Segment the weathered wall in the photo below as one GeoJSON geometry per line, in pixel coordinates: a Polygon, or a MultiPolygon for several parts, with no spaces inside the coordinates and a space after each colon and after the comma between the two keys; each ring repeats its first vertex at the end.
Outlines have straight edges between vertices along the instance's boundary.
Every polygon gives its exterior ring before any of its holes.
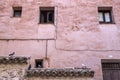
{"type": "Polygon", "coordinates": [[[26,75],[26,71],[28,66],[27,64],[11,64],[13,63],[9,64],[5,63],[7,64],[0,64],[0,80],[93,80],[93,78],[91,77],[63,77],[65,76],[61,77],[40,77],[42,76],[37,77],[33,76],[34,77],[28,77],[24,75],[26,75]]]}
{"type": "Polygon", "coordinates": [[[118,7],[120,7],[118,4],[120,4],[120,2],[119,1],[111,0],[96,0],[98,1],[88,0],[90,1],[85,0],[80,1],[66,0],[71,3],[71,4],[66,5],[60,4],[62,6],[58,7],[58,13],[61,13],[57,15],[59,16],[57,24],[58,30],[57,36],[58,34],[57,44],[57,48],[67,50],[114,50],[112,49],[117,50],[120,48],[119,41],[120,41],[119,36],[119,20],[120,18],[118,17],[119,11],[118,7]],[[113,11],[115,19],[115,24],[99,24],[98,17],[98,7],[100,7],[101,6],[111,6],[113,7],[113,11]],[[74,5],[71,5],[73,4],[74,2],[74,5]]]}
{"type": "Polygon", "coordinates": [[[28,65],[27,66],[28,62],[28,58],[29,59],[31,58],[23,57],[15,57],[11,56],[7,57],[3,56],[5,57],[1,56],[0,57],[0,80],[24,80],[25,76],[25,70],[27,69],[28,65]]]}
{"type": "Polygon", "coordinates": [[[59,79],[64,80],[69,80],[67,79],[72,80],[93,80],[94,75],[94,71],[89,68],[85,67],[79,68],[81,67],[77,68],[62,68],[64,69],[60,68],[62,69],[52,68],[38,68],[40,69],[35,68],[31,68],[30,65],[29,60],[32,58],[28,57],[20,57],[12,56],[6,57],[8,56],[4,57],[6,56],[0,56],[0,80],[59,80],[57,79],[61,80],[59,79]]]}
{"type": "Polygon", "coordinates": [[[12,65],[0,65],[0,80],[21,80],[19,79],[23,80],[24,78],[24,76],[26,65],[20,65],[16,64],[18,65],[14,64],[12,65]]]}
{"type": "Polygon", "coordinates": [[[1,0],[0,3],[0,52],[2,56],[8,55],[11,52],[15,51],[16,55],[27,56],[31,56],[32,58],[31,62],[34,68],[34,59],[44,59],[44,67],[56,68],[69,67],[79,67],[83,64],[95,70],[95,80],[102,80],[101,58],[102,59],[119,59],[120,57],[120,43],[119,45],[120,39],[120,16],[119,18],[120,10],[120,1],[118,0],[64,0],[45,0],[47,1],[41,0],[1,0]],[[39,22],[39,7],[42,6],[54,6],[55,8],[55,23],[54,25],[50,24],[38,24],[39,22]],[[102,7],[100,6],[111,6],[113,7],[113,11],[115,22],[115,24],[99,24],[98,17],[98,7],[102,7]],[[23,10],[21,18],[16,18],[12,17],[12,6],[22,6],[23,10]],[[46,55],[46,53],[48,58],[46,59],[45,60],[46,55]],[[109,57],[112,55],[114,57],[109,57]]]}
{"type": "Polygon", "coordinates": [[[119,14],[120,10],[119,7],[120,2],[115,0],[100,0],[94,1],[90,0],[90,1],[83,0],[79,1],[69,0],[61,1],[63,0],[54,1],[56,0],[50,0],[43,2],[45,1],[39,0],[24,0],[26,1],[20,0],[7,0],[5,1],[1,0],[0,5],[1,3],[0,12],[0,27],[1,25],[0,32],[0,39],[55,39],[57,34],[57,45],[56,43],[57,48],[61,49],[70,50],[113,50],[111,49],[118,50],[120,47],[120,45],[118,44],[120,40],[119,35],[119,27],[120,21],[119,23],[120,18],[118,14],[119,14]],[[39,7],[42,6],[54,6],[55,8],[55,25],[49,24],[39,24],[39,7]],[[99,6],[112,6],[113,8],[114,17],[115,21],[115,24],[99,24],[98,17],[98,10],[97,12],[99,6]],[[23,9],[21,18],[16,18],[12,17],[12,6],[22,6],[23,9]]]}

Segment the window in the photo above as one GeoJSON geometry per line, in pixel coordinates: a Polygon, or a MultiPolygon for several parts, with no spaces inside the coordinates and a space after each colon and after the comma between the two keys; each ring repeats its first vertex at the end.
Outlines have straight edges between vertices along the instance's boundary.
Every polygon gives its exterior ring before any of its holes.
{"type": "Polygon", "coordinates": [[[120,78],[120,60],[102,60],[102,66],[103,76],[103,80],[119,80],[120,78]]]}
{"type": "Polygon", "coordinates": [[[22,11],[22,7],[13,7],[13,17],[21,17],[22,11]]]}
{"type": "Polygon", "coordinates": [[[112,7],[99,7],[98,10],[99,19],[99,23],[113,23],[113,16],[112,11],[112,7]]]}
{"type": "Polygon", "coordinates": [[[35,67],[38,68],[43,68],[43,60],[41,59],[36,59],[35,62],[35,67]]]}
{"type": "Polygon", "coordinates": [[[40,7],[40,23],[54,23],[54,7],[40,7]]]}

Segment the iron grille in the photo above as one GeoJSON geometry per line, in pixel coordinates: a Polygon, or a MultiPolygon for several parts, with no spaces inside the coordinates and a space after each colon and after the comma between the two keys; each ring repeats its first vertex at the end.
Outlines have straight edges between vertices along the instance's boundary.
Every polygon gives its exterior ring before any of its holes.
{"type": "Polygon", "coordinates": [[[113,70],[117,69],[120,69],[120,63],[102,63],[102,68],[105,69],[115,69],[113,70]]]}

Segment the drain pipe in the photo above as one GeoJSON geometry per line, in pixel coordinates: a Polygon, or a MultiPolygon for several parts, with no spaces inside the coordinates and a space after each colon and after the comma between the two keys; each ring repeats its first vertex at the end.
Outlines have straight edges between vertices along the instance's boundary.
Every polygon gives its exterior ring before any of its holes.
{"type": "Polygon", "coordinates": [[[44,61],[45,63],[45,68],[49,68],[50,66],[50,61],[48,57],[48,40],[46,40],[46,49],[44,61]]]}
{"type": "Polygon", "coordinates": [[[48,57],[48,50],[47,52],[48,48],[47,50],[48,46],[48,40],[46,40],[46,47],[45,58],[46,60],[48,57]]]}

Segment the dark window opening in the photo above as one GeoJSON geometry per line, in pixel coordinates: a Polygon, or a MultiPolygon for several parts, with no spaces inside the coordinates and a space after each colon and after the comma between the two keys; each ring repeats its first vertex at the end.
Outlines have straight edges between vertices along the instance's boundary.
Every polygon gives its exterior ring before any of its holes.
{"type": "Polygon", "coordinates": [[[99,23],[113,23],[113,16],[112,11],[112,7],[99,7],[98,10],[99,15],[98,13],[99,16],[99,23]]]}
{"type": "Polygon", "coordinates": [[[54,7],[41,7],[40,10],[40,23],[54,23],[54,7]]]}
{"type": "Polygon", "coordinates": [[[22,13],[22,7],[13,7],[13,17],[21,17],[22,13]]]}
{"type": "Polygon", "coordinates": [[[41,59],[36,59],[35,62],[35,67],[38,68],[43,68],[43,60],[41,59]]]}

